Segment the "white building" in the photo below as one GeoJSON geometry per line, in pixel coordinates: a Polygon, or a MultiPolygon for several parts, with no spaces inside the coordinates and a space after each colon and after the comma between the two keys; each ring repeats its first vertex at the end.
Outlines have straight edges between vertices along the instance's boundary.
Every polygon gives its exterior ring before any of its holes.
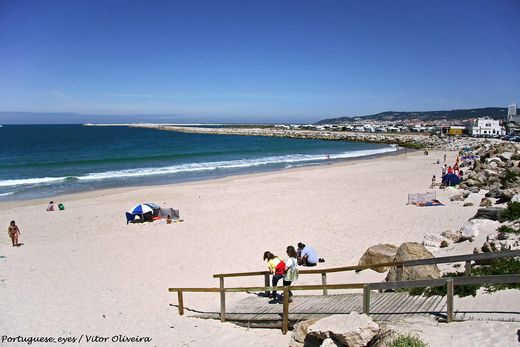
{"type": "Polygon", "coordinates": [[[508,106],[508,112],[507,121],[512,121],[513,117],[516,116],[517,109],[517,105],[516,104],[512,104],[508,106]]]}
{"type": "Polygon", "coordinates": [[[506,134],[504,127],[500,125],[500,121],[487,117],[479,118],[475,120],[471,127],[471,136],[486,136],[492,137],[504,135],[506,134]]]}

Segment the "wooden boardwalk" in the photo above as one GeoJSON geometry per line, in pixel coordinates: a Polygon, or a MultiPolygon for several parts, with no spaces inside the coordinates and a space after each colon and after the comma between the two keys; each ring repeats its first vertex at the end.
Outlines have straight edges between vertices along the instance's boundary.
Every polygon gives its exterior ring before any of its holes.
{"type": "MultiPolygon", "coordinates": [[[[446,318],[446,298],[438,296],[429,297],[413,296],[403,292],[389,292],[385,293],[371,292],[370,315],[375,321],[388,321],[421,316],[431,316],[442,319],[446,318]]],[[[336,314],[348,314],[353,311],[362,312],[363,298],[361,293],[353,293],[351,294],[323,295],[295,295],[289,306],[289,325],[291,326],[300,321],[312,318],[318,318],[336,314]]],[[[270,299],[254,294],[252,294],[226,310],[226,321],[232,322],[238,325],[255,328],[280,328],[282,320],[282,304],[269,303],[270,299]]],[[[520,312],[455,312],[454,320],[491,320],[520,321],[520,312]]],[[[211,319],[219,319],[218,313],[196,313],[195,317],[211,319]]]]}

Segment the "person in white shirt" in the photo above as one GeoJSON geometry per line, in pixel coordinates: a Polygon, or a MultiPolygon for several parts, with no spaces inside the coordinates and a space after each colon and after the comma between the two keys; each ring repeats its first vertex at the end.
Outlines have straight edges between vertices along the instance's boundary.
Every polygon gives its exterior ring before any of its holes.
{"type": "Polygon", "coordinates": [[[318,258],[316,251],[311,247],[299,242],[298,245],[298,264],[304,266],[313,267],[311,266],[316,266],[318,262],[324,262],[325,260],[321,258],[318,258]]]}
{"type": "MultiPolygon", "coordinates": [[[[293,282],[297,280],[298,276],[298,267],[297,258],[298,254],[293,246],[288,246],[286,252],[288,256],[287,260],[285,262],[285,271],[283,281],[283,286],[290,286],[293,282]]],[[[293,294],[289,290],[289,301],[291,303],[293,294]]]]}

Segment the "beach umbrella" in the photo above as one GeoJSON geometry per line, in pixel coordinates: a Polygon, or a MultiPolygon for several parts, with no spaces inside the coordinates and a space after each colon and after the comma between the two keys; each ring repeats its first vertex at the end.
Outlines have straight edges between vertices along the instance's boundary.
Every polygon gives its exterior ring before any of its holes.
{"type": "Polygon", "coordinates": [[[151,212],[153,213],[153,211],[151,207],[145,204],[139,204],[135,206],[135,207],[128,211],[128,213],[135,215],[137,214],[139,215],[151,212]]]}

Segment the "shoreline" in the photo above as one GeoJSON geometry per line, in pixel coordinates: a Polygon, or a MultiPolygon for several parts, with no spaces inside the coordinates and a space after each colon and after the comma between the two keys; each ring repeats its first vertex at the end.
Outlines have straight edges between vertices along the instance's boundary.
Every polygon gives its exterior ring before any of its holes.
{"type": "Polygon", "coordinates": [[[210,182],[216,180],[225,180],[229,178],[247,176],[264,175],[280,172],[287,170],[304,170],[310,168],[321,167],[331,165],[343,164],[357,161],[368,160],[372,160],[383,157],[405,154],[404,152],[412,153],[417,150],[411,149],[402,149],[398,150],[381,153],[372,154],[356,157],[336,159],[332,159],[332,161],[323,161],[311,164],[303,164],[298,166],[273,168],[261,170],[254,172],[240,172],[234,173],[220,177],[213,177],[182,180],[177,182],[152,184],[147,183],[142,185],[127,185],[103,188],[99,188],[66,192],[58,194],[41,197],[21,198],[11,198],[7,197],[0,201],[0,206],[8,205],[11,206],[20,206],[16,203],[36,201],[41,202],[58,198],[66,198],[71,196],[91,194],[102,194],[108,192],[112,192],[125,191],[131,189],[143,189],[155,187],[168,187],[174,185],[186,185],[199,182],[201,183],[210,182]]]}

